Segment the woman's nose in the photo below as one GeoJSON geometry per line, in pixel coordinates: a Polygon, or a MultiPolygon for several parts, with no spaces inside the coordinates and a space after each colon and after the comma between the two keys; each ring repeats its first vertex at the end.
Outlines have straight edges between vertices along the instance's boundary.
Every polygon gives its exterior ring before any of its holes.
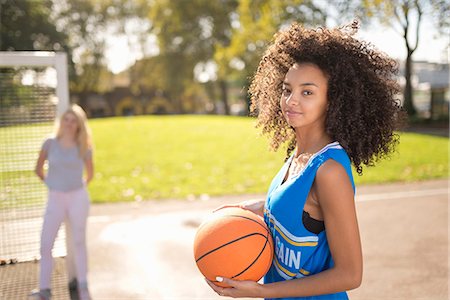
{"type": "Polygon", "coordinates": [[[299,104],[298,97],[295,93],[292,92],[289,96],[288,98],[287,96],[286,103],[288,105],[297,105],[299,104]]]}

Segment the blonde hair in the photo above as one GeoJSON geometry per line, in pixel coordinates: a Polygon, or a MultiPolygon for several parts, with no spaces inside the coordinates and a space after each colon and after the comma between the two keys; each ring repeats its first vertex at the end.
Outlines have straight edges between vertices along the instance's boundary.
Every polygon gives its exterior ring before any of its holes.
{"type": "Polygon", "coordinates": [[[61,116],[57,125],[56,132],[56,137],[59,138],[61,137],[63,133],[60,124],[61,120],[68,114],[72,114],[76,117],[78,125],[75,139],[79,150],[80,157],[84,158],[88,150],[92,149],[91,135],[91,131],[87,123],[87,117],[85,111],[78,105],[74,104],[67,110],[61,116]]]}

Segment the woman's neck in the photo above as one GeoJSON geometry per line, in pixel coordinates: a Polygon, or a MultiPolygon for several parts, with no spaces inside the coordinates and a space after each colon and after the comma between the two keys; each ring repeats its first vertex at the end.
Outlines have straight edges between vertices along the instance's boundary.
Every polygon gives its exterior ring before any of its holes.
{"type": "Polygon", "coordinates": [[[75,135],[69,134],[62,134],[59,138],[60,142],[64,145],[68,145],[67,146],[76,144],[76,139],[75,135]]]}
{"type": "Polygon", "coordinates": [[[296,147],[297,147],[295,155],[296,157],[304,153],[312,154],[317,152],[332,141],[331,137],[324,131],[314,131],[316,132],[308,131],[304,131],[296,130],[296,147]]]}

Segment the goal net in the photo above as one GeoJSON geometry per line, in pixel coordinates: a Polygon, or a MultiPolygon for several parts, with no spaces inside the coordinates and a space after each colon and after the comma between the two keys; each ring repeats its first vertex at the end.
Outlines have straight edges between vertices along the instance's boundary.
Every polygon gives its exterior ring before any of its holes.
{"type": "MultiPolygon", "coordinates": [[[[0,261],[2,265],[39,259],[40,234],[42,226],[42,219],[46,202],[47,191],[45,186],[34,173],[37,157],[44,139],[53,133],[56,118],[67,109],[69,102],[67,67],[66,53],[40,52],[0,52],[0,261]]],[[[65,256],[64,231],[62,227],[58,235],[53,252],[54,256],[65,256]]]]}

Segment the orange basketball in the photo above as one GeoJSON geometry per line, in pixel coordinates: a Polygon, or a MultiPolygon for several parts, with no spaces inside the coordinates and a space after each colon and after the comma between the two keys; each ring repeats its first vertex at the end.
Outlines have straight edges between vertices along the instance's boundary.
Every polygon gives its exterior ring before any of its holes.
{"type": "Polygon", "coordinates": [[[250,211],[235,207],[230,207],[221,209],[211,214],[199,227],[196,234],[194,242],[194,254],[197,266],[203,275],[217,285],[225,287],[227,286],[215,280],[217,276],[229,278],[236,280],[247,280],[258,281],[266,274],[269,269],[272,262],[273,254],[273,243],[271,235],[263,219],[259,216],[250,211]]]}

